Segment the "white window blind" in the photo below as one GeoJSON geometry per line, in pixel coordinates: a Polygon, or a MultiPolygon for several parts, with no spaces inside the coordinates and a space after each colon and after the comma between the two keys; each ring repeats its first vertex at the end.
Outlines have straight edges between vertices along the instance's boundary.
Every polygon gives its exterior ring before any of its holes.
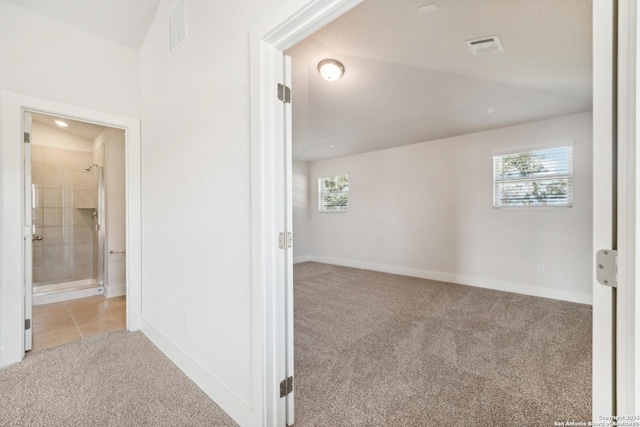
{"type": "Polygon", "coordinates": [[[547,149],[503,155],[493,156],[494,172],[494,207],[518,207],[527,206],[568,207],[572,206],[572,147],[558,147],[547,149]]]}
{"type": "Polygon", "coordinates": [[[347,212],[348,196],[348,174],[318,178],[318,212],[347,212]]]}

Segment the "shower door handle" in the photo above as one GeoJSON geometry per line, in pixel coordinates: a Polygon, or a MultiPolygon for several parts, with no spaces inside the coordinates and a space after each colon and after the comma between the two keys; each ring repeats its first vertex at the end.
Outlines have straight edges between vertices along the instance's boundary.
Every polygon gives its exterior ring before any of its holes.
{"type": "Polygon", "coordinates": [[[39,235],[34,235],[36,234],[32,235],[32,241],[37,241],[35,240],[39,241],[43,240],[43,236],[39,235]]]}
{"type": "Polygon", "coordinates": [[[118,251],[114,250],[110,250],[109,253],[112,254],[126,253],[126,249],[123,249],[118,251]]]}

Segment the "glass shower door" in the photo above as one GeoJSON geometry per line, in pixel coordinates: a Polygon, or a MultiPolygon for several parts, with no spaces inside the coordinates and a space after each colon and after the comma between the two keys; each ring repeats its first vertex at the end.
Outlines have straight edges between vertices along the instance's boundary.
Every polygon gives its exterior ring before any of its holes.
{"type": "Polygon", "coordinates": [[[97,180],[96,185],[96,203],[95,228],[97,235],[97,249],[94,254],[97,258],[97,264],[98,276],[97,280],[100,287],[104,287],[105,281],[105,215],[106,211],[105,206],[105,193],[104,170],[104,166],[97,166],[96,169],[97,180]]]}

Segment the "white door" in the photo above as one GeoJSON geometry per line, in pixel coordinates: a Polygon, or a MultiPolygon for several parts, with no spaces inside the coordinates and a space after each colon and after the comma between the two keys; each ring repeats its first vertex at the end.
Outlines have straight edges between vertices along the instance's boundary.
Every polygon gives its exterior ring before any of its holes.
{"type": "Polygon", "coordinates": [[[31,350],[32,346],[32,330],[31,326],[32,318],[32,287],[33,283],[32,266],[32,240],[38,237],[35,232],[34,215],[34,210],[36,206],[36,198],[35,190],[32,186],[31,167],[31,114],[28,112],[24,112],[23,121],[23,169],[24,201],[24,278],[24,302],[25,324],[25,351],[31,350]]]}
{"type": "Polygon", "coordinates": [[[637,414],[640,409],[640,397],[638,389],[640,381],[636,366],[638,337],[636,329],[636,300],[636,257],[638,241],[636,219],[638,214],[636,191],[640,189],[636,172],[638,153],[636,146],[638,87],[637,82],[637,44],[636,31],[638,19],[636,0],[618,0],[617,5],[618,10],[616,47],[617,59],[617,70],[614,89],[616,106],[614,117],[616,163],[613,168],[618,180],[614,186],[616,209],[616,234],[612,247],[618,250],[617,269],[617,288],[612,291],[615,302],[613,313],[615,317],[615,389],[614,414],[621,415],[637,414]]]}
{"type": "MultiPolygon", "coordinates": [[[[284,112],[284,149],[285,159],[284,163],[285,169],[285,230],[292,234],[293,229],[292,174],[292,98],[285,93],[284,112]]],[[[293,296],[293,251],[292,245],[285,245],[286,256],[285,305],[286,326],[285,324],[286,336],[286,378],[294,378],[294,329],[293,296]]],[[[293,380],[290,381],[292,385],[291,390],[286,397],[286,424],[291,427],[294,423],[294,393],[293,380]]],[[[284,85],[287,89],[291,87],[291,58],[284,55],[284,70],[283,77],[284,85]]],[[[290,241],[294,240],[290,237],[290,241]]]]}
{"type": "MultiPolygon", "coordinates": [[[[614,249],[619,251],[617,270],[618,288],[606,286],[593,280],[593,421],[600,421],[602,416],[635,414],[636,387],[635,346],[635,218],[635,134],[636,26],[637,20],[635,2],[627,0],[602,0],[593,2],[593,121],[593,244],[594,254],[601,249],[614,249]]],[[[598,263],[594,260],[594,272],[598,263]]]]}
{"type": "Polygon", "coordinates": [[[279,249],[275,258],[276,266],[276,286],[275,290],[276,308],[276,345],[277,349],[276,374],[278,384],[276,425],[279,427],[290,426],[294,424],[294,374],[293,297],[292,204],[292,136],[291,79],[291,59],[279,52],[275,58],[278,80],[277,106],[274,119],[283,125],[276,128],[275,143],[273,150],[275,169],[279,172],[273,182],[276,198],[285,202],[276,204],[275,219],[277,225],[279,249]]]}
{"type": "Polygon", "coordinates": [[[278,420],[278,426],[293,425],[294,419],[293,399],[294,401],[293,350],[293,231],[292,179],[291,134],[293,130],[291,119],[291,58],[281,54],[282,73],[278,89],[279,107],[277,113],[282,123],[282,133],[277,136],[277,146],[274,151],[280,170],[284,172],[275,183],[276,190],[281,196],[281,200],[285,201],[284,205],[280,205],[276,215],[279,231],[279,242],[280,250],[277,258],[278,268],[277,288],[278,324],[278,377],[280,381],[278,420]]]}

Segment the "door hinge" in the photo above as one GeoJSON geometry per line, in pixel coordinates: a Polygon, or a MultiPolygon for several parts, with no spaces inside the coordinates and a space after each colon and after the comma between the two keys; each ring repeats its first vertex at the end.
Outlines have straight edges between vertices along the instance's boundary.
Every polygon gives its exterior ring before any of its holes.
{"type": "Polygon", "coordinates": [[[293,390],[293,380],[294,382],[293,376],[290,376],[282,381],[280,384],[280,396],[281,398],[286,396],[292,392],[293,390]]]}
{"type": "Polygon", "coordinates": [[[24,143],[30,143],[30,133],[26,132],[24,132],[24,143]]]}
{"type": "Polygon", "coordinates": [[[279,248],[282,249],[288,249],[292,247],[292,233],[290,232],[280,232],[279,235],[279,248]]]}
{"type": "Polygon", "coordinates": [[[31,329],[31,319],[25,319],[25,330],[27,330],[31,329]]]}
{"type": "Polygon", "coordinates": [[[615,288],[617,287],[617,250],[605,249],[598,251],[596,255],[596,278],[599,283],[603,285],[615,288]]]}
{"type": "Polygon", "coordinates": [[[278,84],[278,98],[279,100],[284,102],[285,103],[291,103],[291,89],[288,87],[282,84],[278,84]]]}

